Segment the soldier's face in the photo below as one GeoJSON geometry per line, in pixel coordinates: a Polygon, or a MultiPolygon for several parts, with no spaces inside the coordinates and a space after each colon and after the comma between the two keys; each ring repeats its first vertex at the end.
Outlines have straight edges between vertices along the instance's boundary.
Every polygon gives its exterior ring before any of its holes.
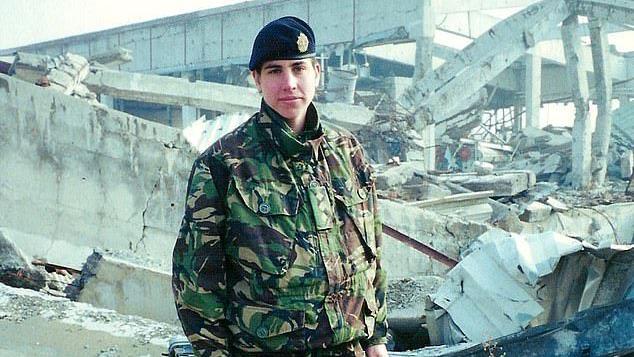
{"type": "Polygon", "coordinates": [[[265,102],[278,113],[290,121],[294,122],[305,119],[307,108],[314,98],[317,85],[319,83],[320,69],[319,65],[311,59],[303,59],[301,60],[280,60],[268,61],[263,64],[260,72],[254,71],[252,72],[255,83],[257,87],[261,92],[265,102]]]}

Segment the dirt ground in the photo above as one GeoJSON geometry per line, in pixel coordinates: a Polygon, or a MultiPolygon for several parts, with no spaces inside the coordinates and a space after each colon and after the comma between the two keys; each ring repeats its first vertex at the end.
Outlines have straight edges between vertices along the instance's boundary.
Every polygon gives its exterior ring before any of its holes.
{"type": "Polygon", "coordinates": [[[52,297],[35,291],[13,288],[0,284],[0,357],[9,356],[96,356],[103,357],[126,356],[158,356],[166,352],[169,338],[182,333],[179,326],[162,323],[135,316],[122,315],[110,310],[96,308],[86,304],[73,302],[67,299],[52,297]]]}

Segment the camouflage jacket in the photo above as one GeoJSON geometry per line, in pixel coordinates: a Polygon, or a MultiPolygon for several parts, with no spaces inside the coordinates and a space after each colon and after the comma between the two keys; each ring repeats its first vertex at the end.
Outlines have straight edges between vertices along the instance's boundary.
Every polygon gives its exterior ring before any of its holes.
{"type": "MultiPolygon", "coordinates": [[[[227,355],[234,351],[254,352],[299,351],[333,346],[358,339],[364,347],[386,342],[386,276],[381,267],[381,225],[378,218],[373,173],[356,139],[343,129],[318,125],[317,136],[295,148],[282,142],[271,117],[262,110],[232,132],[215,143],[195,161],[189,181],[185,213],[173,254],[173,286],[178,314],[185,332],[198,354],[205,356],[227,355]]],[[[317,119],[316,109],[311,105],[308,112],[317,119]]]]}

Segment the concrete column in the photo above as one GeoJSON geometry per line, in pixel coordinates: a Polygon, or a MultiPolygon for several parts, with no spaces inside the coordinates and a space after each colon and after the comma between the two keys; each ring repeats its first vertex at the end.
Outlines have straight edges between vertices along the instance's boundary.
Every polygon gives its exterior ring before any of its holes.
{"type": "MultiPolygon", "coordinates": [[[[432,59],[434,43],[435,24],[434,11],[432,5],[432,0],[420,0],[422,25],[420,35],[416,39],[416,47],[415,66],[413,83],[423,78],[428,72],[433,70],[432,65],[432,59]]],[[[423,152],[426,170],[435,170],[435,125],[428,120],[426,126],[421,129],[420,133],[425,144],[425,148],[423,152]]]]}
{"type": "Polygon", "coordinates": [[[589,187],[591,182],[591,138],[589,108],[589,92],[586,72],[584,69],[580,38],[578,34],[578,19],[576,15],[573,15],[564,20],[561,28],[563,44],[566,60],[566,65],[571,84],[573,101],[575,106],[575,117],[573,129],[572,156],[572,186],[578,189],[589,187]]]}
{"type": "Polygon", "coordinates": [[[524,127],[522,118],[522,114],[524,110],[524,106],[525,102],[524,98],[518,95],[515,99],[513,107],[513,114],[514,118],[513,127],[513,134],[518,134],[524,127]]]}
{"type": "Polygon", "coordinates": [[[104,105],[110,108],[114,109],[114,99],[112,96],[104,94],[100,94],[99,97],[99,102],[104,105]]]}
{"type": "Polygon", "coordinates": [[[603,185],[606,176],[608,161],[608,152],[611,135],[612,122],[611,113],[612,83],[611,72],[609,62],[609,44],[607,39],[606,26],[606,22],[596,18],[590,18],[589,24],[593,62],[598,113],[597,117],[596,126],[592,141],[593,145],[592,149],[593,163],[593,183],[599,186],[603,185]]]}
{"type": "MultiPolygon", "coordinates": [[[[197,108],[190,106],[182,106],[181,113],[182,124],[182,128],[185,128],[189,126],[198,119],[197,108]]],[[[181,72],[181,78],[185,78],[193,82],[196,80],[196,74],[191,72],[181,72]]]]}
{"type": "Polygon", "coordinates": [[[425,166],[425,170],[435,170],[435,155],[436,151],[435,142],[435,124],[426,124],[428,125],[421,130],[421,135],[425,143],[425,147],[423,151],[425,166]]]}
{"type": "Polygon", "coordinates": [[[420,36],[416,38],[415,70],[414,73],[414,81],[423,78],[426,72],[432,70],[432,59],[434,43],[435,24],[433,8],[431,4],[432,0],[422,0],[420,1],[422,20],[422,26],[420,36]]]}
{"type": "Polygon", "coordinates": [[[525,87],[526,109],[526,127],[540,128],[541,89],[541,76],[542,60],[540,56],[530,54],[526,54],[526,70],[525,87]]]}

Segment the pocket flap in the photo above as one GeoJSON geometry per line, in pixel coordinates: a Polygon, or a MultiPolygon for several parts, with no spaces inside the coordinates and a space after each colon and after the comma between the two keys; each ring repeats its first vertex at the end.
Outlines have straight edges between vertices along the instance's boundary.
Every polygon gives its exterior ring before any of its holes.
{"type": "Polygon", "coordinates": [[[282,215],[291,216],[297,214],[299,206],[299,192],[295,184],[283,182],[258,182],[243,180],[238,178],[234,178],[235,186],[247,207],[257,214],[266,216],[275,215],[282,215]]]}
{"type": "Polygon", "coordinates": [[[237,306],[233,305],[231,309],[236,322],[242,329],[250,334],[263,339],[272,337],[295,331],[304,327],[305,321],[305,312],[301,310],[276,309],[271,307],[265,307],[249,305],[237,306]]]}

